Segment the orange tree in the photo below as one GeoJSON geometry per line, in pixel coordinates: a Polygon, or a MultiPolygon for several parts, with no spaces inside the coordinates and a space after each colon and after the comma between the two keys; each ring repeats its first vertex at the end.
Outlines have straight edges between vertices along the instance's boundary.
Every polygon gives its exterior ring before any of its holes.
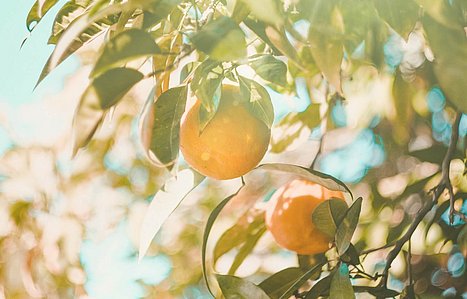
{"type": "MultiPolygon", "coordinates": [[[[316,237],[320,250],[311,254],[298,250],[299,267],[287,268],[257,282],[235,276],[236,271],[266,231],[263,211],[253,207],[219,238],[214,249],[214,261],[233,251],[234,259],[228,274],[216,274],[218,291],[213,286],[206,263],[208,238],[216,218],[232,199],[238,198],[251,184],[246,175],[238,192],[220,202],[207,220],[202,247],[202,267],[207,288],[211,294],[221,292],[227,298],[352,298],[357,293],[368,293],[379,298],[402,296],[409,299],[419,295],[458,297],[466,293],[465,264],[467,234],[465,207],[465,123],[467,80],[466,2],[461,0],[305,0],[289,1],[267,0],[127,0],[69,0],[57,12],[49,41],[56,46],[40,75],[39,83],[64,60],[85,45],[97,45],[101,48],[90,73],[90,83],[82,96],[74,118],[74,154],[87,145],[106,117],[132,87],[145,80],[153,80],[154,86],[141,113],[141,137],[148,159],[176,175],[168,184],[180,183],[180,195],[167,201],[164,188],[155,195],[143,224],[140,255],[144,255],[157,231],[186,195],[204,179],[202,174],[221,179],[236,177],[246,173],[263,173],[265,190],[275,189],[268,179],[270,173],[280,173],[332,191],[317,202],[298,208],[283,198],[313,197],[314,193],[276,194],[282,201],[273,213],[293,212],[280,220],[288,228],[283,232],[274,229],[274,215],[268,226],[273,234],[298,234],[308,229],[287,224],[303,214],[312,214],[296,222],[312,226],[316,237]],[[369,160],[361,176],[366,175],[361,185],[337,171],[333,176],[324,173],[326,158],[334,144],[348,144],[348,134],[367,127],[378,143],[386,148],[386,162],[382,164],[369,160]],[[321,140],[318,153],[308,154],[311,166],[269,162],[255,167],[265,152],[271,128],[283,133],[271,138],[270,153],[286,152],[303,135],[311,132],[321,140]],[[271,94],[312,99],[306,110],[275,117],[271,94]],[[178,156],[180,145],[187,162],[195,169],[190,172],[190,187],[176,173],[184,165],[178,156]],[[397,258],[405,262],[405,271],[391,272],[391,267],[397,258]],[[416,254],[412,251],[412,238],[418,234],[422,244],[416,254]],[[236,85],[235,97],[230,95],[224,84],[236,85]],[[372,248],[380,234],[385,243],[372,248]],[[391,287],[391,279],[396,279],[403,287],[391,287]],[[335,198],[337,194],[345,195],[347,203],[335,198]],[[367,260],[373,255],[371,270],[367,260]],[[347,119],[341,113],[345,106],[347,119]],[[355,183],[348,187],[343,181],[355,183]]],[[[27,18],[29,31],[53,7],[60,3],[56,0],[36,1],[27,18]]]]}

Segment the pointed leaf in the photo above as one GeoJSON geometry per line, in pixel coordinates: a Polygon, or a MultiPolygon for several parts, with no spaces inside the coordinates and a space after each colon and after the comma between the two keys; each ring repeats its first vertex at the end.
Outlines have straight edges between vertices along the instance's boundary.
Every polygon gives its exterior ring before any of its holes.
{"type": "MultiPolygon", "coordinates": [[[[461,9],[451,1],[437,0],[415,0],[419,5],[423,7],[423,11],[424,15],[427,15],[434,19],[435,21],[444,27],[449,28],[454,30],[458,30],[465,20],[461,9]]],[[[455,1],[460,4],[463,1],[455,1]]]]}
{"type": "Polygon", "coordinates": [[[250,59],[249,64],[255,71],[259,76],[265,80],[278,85],[285,86],[287,82],[286,76],[287,74],[287,66],[284,62],[280,60],[275,58],[271,55],[264,55],[250,59]]]}
{"type": "Polygon", "coordinates": [[[267,230],[264,221],[260,224],[259,228],[251,232],[251,233],[239,249],[229,270],[227,274],[234,275],[235,273],[249,254],[252,252],[259,240],[267,230]]]}
{"type": "Polygon", "coordinates": [[[77,153],[79,149],[86,147],[94,135],[97,130],[99,126],[102,122],[105,115],[105,110],[100,109],[99,105],[93,102],[89,102],[81,100],[75,113],[73,121],[73,135],[72,156],[74,157],[77,153]]]}
{"type": "Polygon", "coordinates": [[[296,291],[312,277],[318,273],[320,273],[322,269],[324,263],[319,263],[307,271],[294,282],[286,291],[282,293],[279,299],[287,299],[291,297],[294,293],[296,291]]]}
{"type": "Polygon", "coordinates": [[[209,59],[202,62],[196,69],[191,83],[191,87],[195,94],[202,104],[200,111],[200,128],[203,130],[216,113],[219,105],[221,94],[221,84],[224,77],[222,67],[219,62],[218,62],[209,59]]]}
{"type": "Polygon", "coordinates": [[[337,248],[339,255],[343,255],[346,252],[350,245],[351,239],[358,224],[359,217],[361,209],[362,201],[362,197],[356,199],[350,208],[349,208],[345,217],[339,225],[336,233],[335,240],[337,248]]]}
{"type": "Polygon", "coordinates": [[[153,119],[152,126],[148,128],[149,132],[150,140],[142,141],[148,146],[148,150],[152,152],[162,164],[167,165],[173,163],[178,156],[179,148],[179,139],[180,121],[185,109],[187,97],[187,85],[183,85],[168,90],[161,94],[154,104],[150,112],[152,113],[151,118],[153,119]]]}
{"type": "Polygon", "coordinates": [[[239,247],[246,242],[249,237],[257,234],[264,226],[264,211],[260,212],[254,209],[253,210],[249,210],[244,214],[240,218],[234,225],[224,232],[218,240],[215,246],[214,250],[213,263],[215,264],[218,259],[219,258],[231,250],[239,247]]]}
{"type": "Polygon", "coordinates": [[[227,61],[239,59],[246,56],[246,44],[245,35],[236,22],[229,17],[223,16],[210,22],[204,26],[201,30],[191,37],[191,40],[197,49],[209,55],[213,59],[221,61],[227,61]]]}
{"type": "Polygon", "coordinates": [[[74,135],[73,155],[75,155],[79,149],[85,147],[94,134],[98,126],[104,115],[105,110],[116,104],[131,88],[135,84],[143,78],[142,74],[136,70],[123,68],[118,68],[110,70],[93,80],[83,94],[75,114],[73,127],[74,135]]]}
{"type": "Polygon", "coordinates": [[[355,297],[354,291],[350,279],[349,274],[349,270],[347,264],[342,263],[332,272],[331,284],[330,288],[329,297],[335,299],[350,299],[355,297]]]}
{"type": "Polygon", "coordinates": [[[144,11],[143,23],[142,28],[144,29],[148,29],[154,26],[160,22],[168,16],[177,6],[182,0],[159,0],[156,5],[148,6],[146,11],[144,11]]]}
{"type": "Polygon", "coordinates": [[[306,299],[317,299],[324,294],[329,294],[329,292],[331,281],[332,276],[331,275],[325,277],[320,280],[314,285],[313,286],[307,294],[305,298],[306,299]]]}
{"type": "Polygon", "coordinates": [[[100,11],[91,16],[90,13],[81,15],[72,21],[65,31],[61,34],[56,46],[45,66],[36,85],[40,83],[46,76],[62,62],[73,53],[82,45],[81,41],[77,42],[77,38],[91,25],[111,15],[132,9],[132,5],[128,3],[124,4],[118,4],[118,3],[106,7],[100,11]]]}
{"type": "Polygon", "coordinates": [[[196,172],[190,169],[184,169],[165,183],[164,188],[158,191],[153,198],[144,217],[142,227],[140,232],[139,251],[139,261],[143,258],[148,250],[153,239],[163,224],[167,219],[181,203],[186,196],[204,180],[204,176],[202,176],[196,172]]]}
{"type": "Polygon", "coordinates": [[[343,45],[342,36],[343,32],[341,20],[339,13],[333,6],[331,1],[324,0],[320,0],[319,13],[321,17],[311,20],[312,24],[309,31],[308,38],[310,45],[310,50],[314,59],[314,60],[328,82],[342,95],[341,80],[341,64],[343,57],[343,45]]]}
{"type": "Polygon", "coordinates": [[[337,179],[329,175],[300,166],[291,164],[275,163],[269,163],[260,165],[255,169],[274,171],[278,171],[298,175],[308,180],[321,185],[331,190],[336,191],[348,192],[351,196],[352,194],[350,190],[344,183],[337,179]]]}
{"type": "Polygon", "coordinates": [[[305,110],[301,112],[292,112],[287,114],[279,123],[277,127],[284,128],[285,136],[277,140],[272,139],[271,144],[271,151],[278,153],[282,152],[288,148],[297,138],[299,138],[304,128],[312,129],[316,127],[321,123],[320,108],[320,104],[311,103],[305,110]],[[295,127],[300,124],[299,128],[295,127]],[[292,131],[291,126],[293,129],[292,131]]]}
{"type": "Polygon", "coordinates": [[[111,107],[121,100],[124,95],[138,82],[144,77],[143,74],[136,70],[127,68],[115,68],[109,70],[98,77],[94,79],[83,95],[83,97],[92,98],[90,97],[97,98],[101,109],[107,109],[111,107]]]}
{"type": "Polygon", "coordinates": [[[161,52],[160,49],[153,39],[150,34],[138,29],[131,29],[122,32],[106,42],[102,53],[96,63],[91,75],[93,77],[112,67],[118,66],[134,59],[147,56],[152,56],[161,52]]]}
{"type": "Polygon", "coordinates": [[[204,279],[208,290],[211,295],[215,297],[211,289],[209,284],[206,266],[206,255],[207,243],[211,229],[212,229],[213,225],[219,214],[229,201],[236,196],[242,187],[235,193],[222,200],[210,214],[205,227],[203,235],[202,252],[202,270],[204,279]]]}
{"type": "Polygon", "coordinates": [[[271,0],[257,0],[253,1],[243,0],[237,0],[246,4],[252,13],[257,19],[276,26],[279,27],[284,24],[284,19],[281,15],[281,7],[279,1],[271,0]]]}
{"type": "Polygon", "coordinates": [[[180,82],[184,82],[187,77],[198,67],[200,63],[196,61],[192,61],[194,62],[190,62],[184,65],[180,72],[180,82]]]}
{"type": "Polygon", "coordinates": [[[259,299],[271,299],[262,289],[251,282],[241,278],[233,276],[216,274],[216,277],[222,292],[226,299],[248,299],[252,298],[259,299]]]}
{"type": "Polygon", "coordinates": [[[465,252],[467,249],[467,225],[464,225],[464,226],[458,235],[457,239],[457,243],[462,251],[465,252]]]}
{"type": "Polygon", "coordinates": [[[240,23],[247,18],[251,11],[247,4],[245,2],[241,1],[235,1],[235,4],[232,13],[231,17],[237,24],[241,24],[240,23]]]}
{"type": "Polygon", "coordinates": [[[273,27],[267,26],[264,30],[266,36],[271,43],[276,48],[284,55],[292,61],[299,66],[299,58],[298,54],[296,50],[287,38],[284,30],[280,31],[273,27]]]}
{"type": "Polygon", "coordinates": [[[339,199],[329,199],[319,204],[314,210],[312,216],[312,220],[314,225],[322,232],[331,237],[335,235],[337,228],[344,217],[347,210],[347,205],[343,200],[339,199]]]}
{"type": "Polygon", "coordinates": [[[36,1],[31,8],[27,16],[26,23],[27,29],[31,32],[34,28],[41,20],[44,15],[56,4],[57,4],[58,0],[36,0],[36,1]],[[35,23],[34,26],[33,25],[32,27],[33,23],[35,23]]]}
{"type": "Polygon", "coordinates": [[[467,70],[467,40],[465,30],[460,26],[455,29],[445,27],[426,14],[423,19],[423,25],[431,48],[435,56],[434,67],[435,74],[443,91],[451,102],[462,112],[467,112],[467,102],[464,98],[467,93],[467,78],[464,71],[467,70]]]}
{"type": "Polygon", "coordinates": [[[290,267],[292,268],[287,268],[280,271],[272,275],[260,283],[259,286],[267,293],[269,297],[273,299],[277,299],[295,283],[304,273],[303,269],[296,267],[290,267]]]}
{"type": "Polygon", "coordinates": [[[244,98],[248,100],[248,104],[247,106],[249,110],[253,115],[264,123],[270,129],[274,120],[274,112],[271,100],[269,94],[265,88],[255,81],[246,78],[242,76],[239,76],[240,90],[244,98]]]}
{"type": "Polygon", "coordinates": [[[36,84],[36,86],[53,70],[61,63],[88,41],[101,33],[107,28],[103,19],[109,16],[133,8],[129,5],[117,4],[113,4],[100,11],[92,16],[85,14],[81,15],[72,21],[68,27],[62,32],[58,33],[58,42],[53,35],[49,41],[49,43],[56,43],[56,46],[45,65],[36,84]],[[91,31],[92,35],[84,34],[86,30],[92,27],[95,27],[91,31]]]}
{"type": "Polygon", "coordinates": [[[416,3],[412,1],[400,0],[374,0],[375,6],[377,10],[379,15],[400,35],[407,40],[409,34],[414,28],[419,18],[419,11],[420,7],[416,3]]]}
{"type": "Polygon", "coordinates": [[[79,3],[76,1],[69,1],[62,6],[56,15],[53,23],[52,30],[51,34],[48,41],[49,44],[56,44],[61,35],[68,27],[73,21],[85,13],[86,9],[85,3],[79,3]]]}

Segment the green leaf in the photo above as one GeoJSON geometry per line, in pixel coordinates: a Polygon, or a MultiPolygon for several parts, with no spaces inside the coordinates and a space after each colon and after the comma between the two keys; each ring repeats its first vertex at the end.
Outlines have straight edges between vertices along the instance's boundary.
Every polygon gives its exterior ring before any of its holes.
{"type": "Polygon", "coordinates": [[[190,62],[184,65],[181,70],[180,73],[180,82],[184,82],[187,77],[198,67],[200,63],[196,61],[192,62],[190,62]]]}
{"type": "Polygon", "coordinates": [[[297,52],[293,45],[289,41],[284,30],[280,30],[280,31],[275,28],[267,25],[264,29],[264,33],[272,45],[279,50],[279,51],[293,62],[294,62],[297,67],[301,66],[300,60],[297,52]]]}
{"type": "Polygon", "coordinates": [[[400,295],[400,293],[394,290],[380,287],[360,286],[354,286],[353,288],[355,293],[360,293],[365,292],[370,294],[376,297],[377,298],[394,298],[399,295],[400,295]]]}
{"type": "Polygon", "coordinates": [[[86,146],[94,134],[104,115],[104,111],[117,103],[131,88],[135,84],[143,78],[142,74],[136,70],[124,68],[117,68],[110,70],[93,80],[83,94],[75,114],[73,127],[74,131],[74,135],[73,155],[75,155],[79,149],[86,146]]]}
{"type": "Polygon", "coordinates": [[[292,133],[278,140],[279,141],[272,139],[271,144],[271,151],[277,153],[282,152],[298,138],[302,132],[303,129],[306,128],[312,129],[316,127],[320,124],[321,120],[320,113],[320,104],[311,103],[305,110],[301,112],[297,112],[289,113],[279,122],[278,127],[286,128],[285,130],[289,131],[288,128],[296,124],[301,124],[301,126],[291,131],[292,133]]]}
{"type": "Polygon", "coordinates": [[[247,4],[244,1],[238,0],[234,2],[235,3],[231,17],[237,24],[241,24],[240,23],[247,18],[251,11],[247,4]]]}
{"type": "Polygon", "coordinates": [[[464,98],[467,93],[467,78],[464,71],[467,70],[467,40],[465,32],[461,25],[455,29],[448,28],[439,23],[428,15],[423,16],[423,25],[431,48],[435,56],[434,67],[434,71],[440,85],[448,100],[452,102],[461,112],[467,112],[467,102],[464,98]]]}
{"type": "Polygon", "coordinates": [[[457,239],[457,243],[462,251],[463,251],[467,250],[467,225],[464,225],[464,226],[458,235],[457,239]]]}
{"type": "Polygon", "coordinates": [[[356,199],[352,205],[348,210],[347,213],[342,221],[338,226],[335,238],[336,245],[339,255],[343,255],[346,252],[350,245],[351,239],[358,224],[359,216],[361,211],[362,199],[361,197],[356,199]]]}
{"type": "Polygon", "coordinates": [[[420,7],[416,3],[412,1],[402,0],[373,0],[374,3],[379,15],[387,23],[400,35],[407,40],[410,33],[414,28],[419,18],[419,13],[420,7]]]}
{"type": "MultiPolygon", "coordinates": [[[[459,11],[456,6],[449,3],[449,1],[439,0],[415,0],[419,5],[423,7],[424,15],[427,15],[434,19],[435,21],[444,27],[449,28],[458,31],[459,27],[463,27],[463,20],[465,23],[465,20],[462,12],[459,8],[459,11]]],[[[453,1],[456,2],[463,2],[462,1],[453,1]]]]}
{"type": "Polygon", "coordinates": [[[347,264],[342,263],[333,271],[332,275],[330,288],[329,297],[335,299],[346,299],[355,298],[354,291],[350,279],[349,274],[349,270],[347,264]]]}
{"type": "Polygon", "coordinates": [[[209,236],[210,232],[217,217],[222,210],[227,204],[230,200],[236,196],[243,186],[235,193],[229,196],[220,202],[216,207],[211,213],[208,218],[205,229],[203,234],[202,253],[202,270],[204,279],[208,290],[211,295],[215,297],[210,287],[207,274],[206,265],[206,255],[207,243],[209,236]]]}
{"type": "Polygon", "coordinates": [[[280,3],[279,1],[271,0],[257,0],[253,1],[243,0],[236,0],[241,1],[247,5],[251,12],[257,19],[276,26],[279,27],[284,24],[284,19],[282,15],[280,3]]]}
{"type": "Polygon", "coordinates": [[[254,210],[249,210],[241,216],[239,220],[234,225],[224,232],[218,240],[215,246],[214,251],[214,255],[213,259],[214,265],[220,257],[231,250],[240,246],[245,243],[250,236],[253,236],[264,227],[264,212],[259,212],[253,209],[254,210]]]}
{"type": "Polygon", "coordinates": [[[347,251],[341,256],[341,260],[347,264],[356,265],[360,264],[360,255],[353,244],[350,244],[350,245],[347,251]]]}
{"type": "Polygon", "coordinates": [[[107,71],[94,79],[90,85],[83,94],[83,98],[94,98],[98,100],[101,109],[107,109],[111,107],[121,100],[124,95],[138,82],[144,77],[143,74],[136,70],[127,68],[115,68],[107,71]]]}
{"type": "Polygon", "coordinates": [[[216,277],[223,294],[226,299],[248,299],[252,298],[259,299],[271,299],[261,288],[250,282],[244,279],[235,276],[223,275],[217,274],[216,277]]]}
{"type": "Polygon", "coordinates": [[[308,38],[310,45],[310,49],[315,62],[329,83],[342,95],[341,81],[341,77],[340,73],[341,69],[341,64],[343,57],[343,43],[342,39],[343,31],[343,26],[340,14],[331,1],[325,0],[319,0],[315,8],[317,10],[310,19],[311,25],[309,31],[308,38]]]}
{"type": "Polygon", "coordinates": [[[282,61],[278,59],[271,55],[262,55],[253,58],[249,60],[249,64],[255,71],[259,76],[265,80],[278,85],[285,86],[287,82],[286,76],[287,74],[287,65],[282,61]]]}
{"type": "Polygon", "coordinates": [[[193,91],[202,104],[200,111],[200,128],[202,131],[214,116],[217,111],[221,97],[222,81],[224,78],[222,66],[217,62],[209,59],[204,61],[196,68],[191,85],[193,91]]]}
{"type": "Polygon", "coordinates": [[[267,230],[264,222],[262,222],[260,226],[257,230],[252,232],[252,233],[239,249],[230,268],[227,274],[234,275],[235,273],[249,254],[250,254],[255,247],[259,240],[267,230]]]}
{"type": "Polygon", "coordinates": [[[147,6],[147,10],[144,11],[143,24],[142,29],[148,29],[154,26],[160,22],[167,17],[170,13],[176,9],[181,0],[159,0],[156,5],[147,6]]]}
{"type": "Polygon", "coordinates": [[[42,18],[52,7],[58,3],[58,0],[36,0],[36,1],[31,8],[28,14],[26,19],[26,23],[27,29],[28,29],[30,33],[35,27],[40,22],[42,18]],[[33,23],[35,23],[34,26],[33,25],[32,27],[33,23]]]}
{"type": "MultiPolygon", "coordinates": [[[[113,4],[100,11],[92,16],[88,14],[83,14],[73,20],[65,30],[59,33],[60,38],[59,38],[55,48],[45,65],[36,84],[36,86],[54,69],[84,44],[92,38],[103,32],[107,27],[102,25],[106,17],[125,11],[132,9],[133,5],[128,4],[113,4]],[[86,34],[87,29],[92,27],[96,28],[91,30],[93,35],[86,34]]],[[[53,36],[49,39],[49,43],[55,43],[55,39],[53,36]]]]}
{"type": "Polygon", "coordinates": [[[274,112],[273,108],[269,94],[265,88],[261,85],[255,81],[246,78],[242,76],[239,76],[240,90],[243,98],[248,99],[248,104],[247,106],[249,110],[253,115],[264,123],[270,129],[274,120],[274,112]]]}
{"type": "MultiPolygon", "coordinates": [[[[53,23],[52,30],[51,34],[48,40],[48,44],[57,44],[58,40],[63,33],[73,21],[85,13],[88,3],[82,3],[78,1],[71,0],[64,4],[60,9],[56,15],[53,23]]],[[[97,30],[102,31],[104,26],[113,24],[109,19],[105,18],[105,24],[104,24],[98,24],[102,26],[91,26],[85,32],[91,37],[95,35],[90,32],[92,28],[97,30]]],[[[82,39],[83,38],[81,34],[82,39]]]]}
{"type": "Polygon", "coordinates": [[[230,268],[228,274],[234,275],[239,266],[240,266],[248,255],[254,248],[259,240],[266,230],[266,227],[264,221],[264,211],[259,211],[254,209],[250,209],[238,220],[236,224],[223,233],[215,245],[214,252],[213,263],[215,264],[219,257],[233,249],[238,247],[238,251],[230,268]]]}
{"type": "Polygon", "coordinates": [[[347,192],[352,196],[350,189],[341,181],[329,175],[300,166],[295,165],[291,164],[275,163],[269,163],[260,165],[255,169],[284,172],[297,175],[312,182],[319,184],[325,187],[330,190],[337,191],[347,192]]]}
{"type": "Polygon", "coordinates": [[[279,298],[280,299],[287,299],[291,297],[294,293],[297,290],[312,277],[317,273],[320,273],[322,267],[324,263],[319,263],[307,271],[294,282],[279,298]]]}
{"type": "Polygon", "coordinates": [[[272,275],[260,283],[259,286],[267,293],[269,297],[273,299],[277,299],[295,283],[304,273],[303,269],[296,267],[290,267],[292,268],[287,268],[280,271],[272,275]]]}
{"type": "Polygon", "coordinates": [[[138,29],[130,29],[120,33],[105,43],[102,53],[98,59],[91,74],[92,78],[110,68],[121,65],[129,61],[146,56],[152,56],[161,53],[160,49],[153,39],[150,34],[138,29]]]}
{"type": "Polygon", "coordinates": [[[155,194],[145,214],[141,228],[139,246],[139,261],[143,258],[148,250],[153,239],[163,224],[167,219],[181,203],[186,196],[202,182],[206,178],[195,171],[191,169],[185,169],[178,173],[164,184],[164,187],[155,194]]]}
{"type": "Polygon", "coordinates": [[[151,129],[149,144],[149,150],[156,156],[159,161],[165,165],[171,164],[178,157],[179,147],[179,139],[180,121],[185,109],[187,97],[187,88],[186,84],[181,86],[169,89],[160,95],[154,104],[151,112],[154,120],[151,129]]]}
{"type": "MultiPolygon", "coordinates": [[[[441,165],[444,157],[447,151],[447,147],[442,144],[434,144],[433,146],[426,148],[409,152],[409,155],[415,157],[423,162],[428,162],[437,164],[441,165]]],[[[453,153],[453,159],[463,159],[464,155],[462,151],[458,150],[453,153]]]]}
{"type": "Polygon", "coordinates": [[[228,61],[240,59],[246,56],[246,44],[245,35],[236,22],[229,17],[223,16],[214,20],[203,26],[202,30],[198,32],[191,37],[191,40],[197,49],[209,55],[213,59],[220,61],[228,61]]]}
{"type": "Polygon", "coordinates": [[[317,299],[324,294],[328,294],[329,292],[331,281],[332,276],[331,275],[323,278],[316,283],[310,290],[307,294],[305,298],[306,299],[317,299]]]}
{"type": "Polygon", "coordinates": [[[276,55],[281,55],[281,52],[268,37],[266,31],[267,25],[263,22],[258,20],[254,20],[250,18],[246,18],[243,22],[252,32],[271,48],[273,54],[276,55]]]}
{"type": "Polygon", "coordinates": [[[322,232],[331,237],[334,237],[338,227],[344,217],[347,210],[347,205],[343,200],[339,199],[329,199],[319,204],[314,210],[312,216],[312,220],[314,225],[322,232]]]}

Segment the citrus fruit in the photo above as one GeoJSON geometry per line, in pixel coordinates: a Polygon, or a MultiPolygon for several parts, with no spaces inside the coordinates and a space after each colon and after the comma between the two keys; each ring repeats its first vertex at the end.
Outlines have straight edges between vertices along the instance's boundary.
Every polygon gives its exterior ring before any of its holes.
{"type": "Polygon", "coordinates": [[[268,207],[266,213],[266,225],[277,243],[282,247],[300,254],[306,255],[310,255],[324,252],[328,250],[331,238],[317,229],[312,222],[312,214],[315,208],[322,202],[331,198],[336,198],[344,200],[344,194],[339,191],[332,191],[318,184],[302,179],[296,179],[280,187],[273,195],[268,203],[268,207]]]}
{"type": "Polygon", "coordinates": [[[242,99],[239,87],[231,85],[223,85],[218,109],[216,113],[204,129],[200,131],[199,114],[201,104],[199,100],[187,111],[180,127],[180,147],[186,162],[202,174],[217,179],[229,179],[241,176],[253,169],[263,157],[268,147],[270,138],[270,130],[263,122],[252,115],[248,108],[248,103],[242,99]]]}

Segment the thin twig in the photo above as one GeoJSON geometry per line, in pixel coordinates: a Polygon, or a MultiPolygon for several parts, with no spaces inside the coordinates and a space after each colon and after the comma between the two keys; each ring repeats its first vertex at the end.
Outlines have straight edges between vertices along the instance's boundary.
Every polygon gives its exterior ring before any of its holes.
{"type": "MultiPolygon", "coordinates": [[[[404,245],[411,237],[418,226],[427,214],[437,203],[439,198],[447,187],[449,191],[449,186],[451,186],[450,195],[450,200],[454,201],[454,194],[451,194],[452,188],[449,178],[449,166],[456,149],[459,133],[460,114],[458,113],[453,125],[450,143],[446,154],[442,163],[442,177],[440,183],[429,192],[432,193],[432,199],[426,203],[424,207],[420,210],[407,231],[395,244],[394,248],[388,253],[386,260],[386,265],[382,275],[382,279],[379,285],[382,287],[386,287],[391,266],[392,263],[399,253],[404,245]]],[[[453,208],[453,201],[452,206],[453,208]]]]}
{"type": "Polygon", "coordinates": [[[192,54],[195,49],[193,48],[192,47],[189,51],[180,56],[176,57],[175,61],[171,64],[162,69],[158,69],[153,71],[152,72],[145,75],[145,78],[150,78],[152,77],[168,71],[171,71],[177,67],[179,62],[184,58],[192,54]]]}
{"type": "Polygon", "coordinates": [[[386,244],[382,246],[375,248],[368,249],[361,252],[361,255],[368,255],[370,253],[381,250],[386,249],[390,247],[392,247],[396,245],[393,243],[388,243],[390,244],[386,244]]]}

